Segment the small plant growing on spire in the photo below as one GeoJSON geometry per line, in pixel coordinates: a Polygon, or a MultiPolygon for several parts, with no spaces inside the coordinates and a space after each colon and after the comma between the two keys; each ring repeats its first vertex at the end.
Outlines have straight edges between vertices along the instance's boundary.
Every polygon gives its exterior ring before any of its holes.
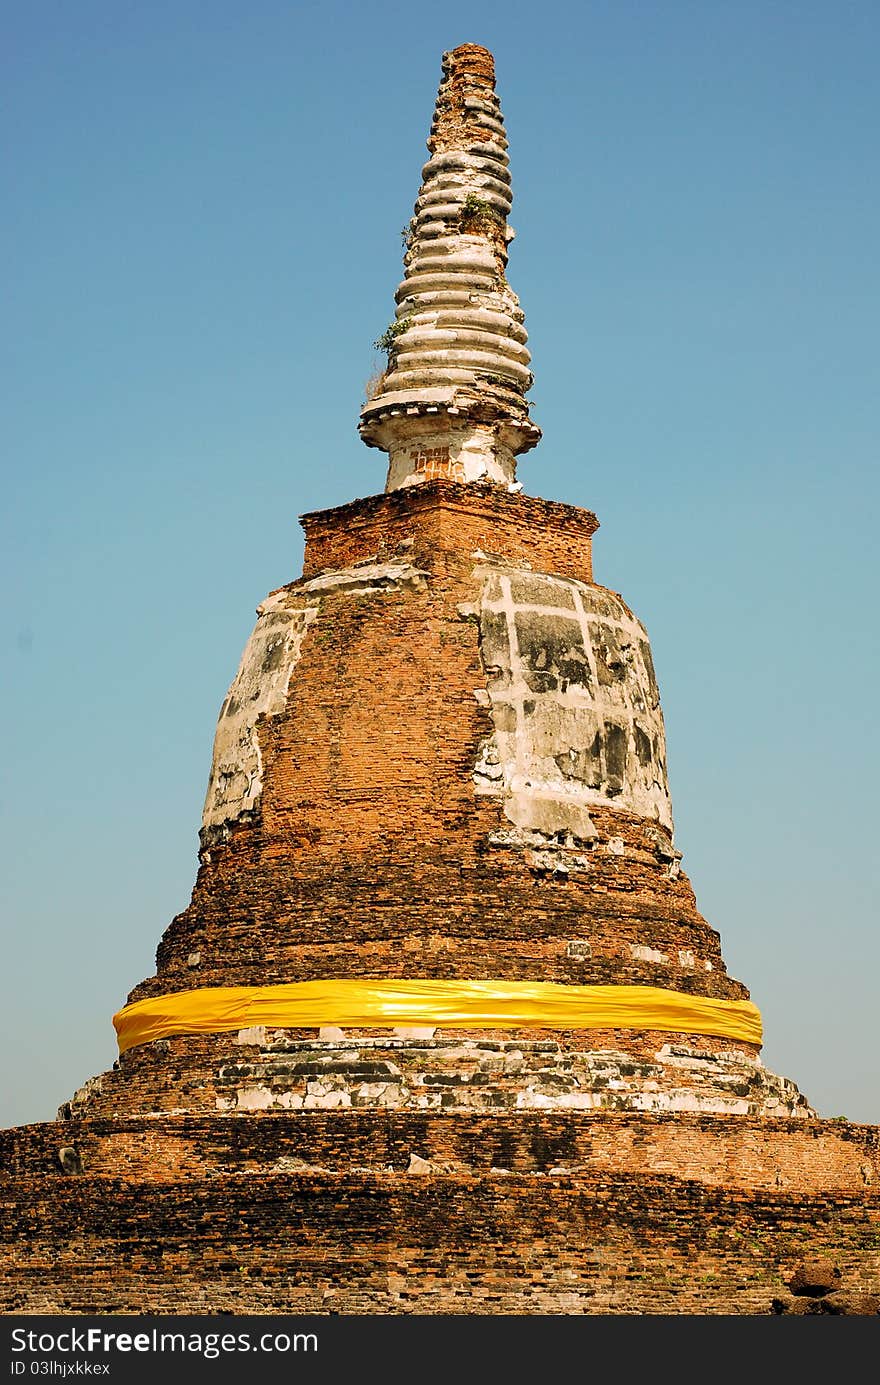
{"type": "Polygon", "coordinates": [[[468,193],[462,205],[460,216],[460,225],[490,221],[501,225],[504,220],[488,201],[479,197],[474,193],[468,193]]]}
{"type": "Polygon", "coordinates": [[[405,332],[411,326],[413,319],[412,315],[403,318],[397,319],[388,326],[378,339],[374,341],[373,346],[375,350],[384,352],[389,355],[395,345],[397,338],[405,332]]]}
{"type": "Polygon", "coordinates": [[[401,239],[404,250],[409,251],[412,246],[414,238],[416,226],[416,220],[413,216],[408,223],[401,229],[401,239]]]}

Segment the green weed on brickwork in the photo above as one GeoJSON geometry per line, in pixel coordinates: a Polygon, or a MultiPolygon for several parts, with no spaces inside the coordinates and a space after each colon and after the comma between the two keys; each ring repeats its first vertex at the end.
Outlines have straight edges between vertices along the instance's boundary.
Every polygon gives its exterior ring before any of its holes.
{"type": "Polygon", "coordinates": [[[463,203],[460,214],[461,222],[468,221],[490,220],[500,224],[504,218],[492,207],[490,203],[473,193],[468,193],[463,203]]]}
{"type": "Polygon", "coordinates": [[[375,350],[390,353],[398,337],[410,327],[413,320],[412,315],[404,318],[398,319],[391,323],[373,344],[375,350]]]}

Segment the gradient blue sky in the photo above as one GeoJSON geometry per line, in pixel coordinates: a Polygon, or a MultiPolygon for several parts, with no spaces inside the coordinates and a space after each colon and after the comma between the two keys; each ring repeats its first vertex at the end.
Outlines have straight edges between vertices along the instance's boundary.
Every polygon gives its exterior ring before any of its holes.
{"type": "Polygon", "coordinates": [[[519,467],[527,491],[597,511],[596,579],[622,593],[649,627],[663,697],[677,838],[703,914],[720,930],[729,971],[746,982],[764,1015],[767,1065],[793,1078],[823,1115],[878,1122],[878,561],[878,168],[880,9],[874,0],[677,0],[412,4],[203,0],[25,0],[1,5],[5,127],[3,370],[2,713],[6,734],[2,812],[3,979],[0,1126],[53,1118],[57,1105],[116,1056],[110,1016],[153,967],[158,937],[190,897],[215,719],[262,596],[301,571],[300,513],[382,490],[382,457],[359,443],[355,421],[401,273],[400,231],[412,213],[444,49],[469,40],[492,48],[511,146],[516,233],[508,275],[526,310],[543,442],[519,467]]]}

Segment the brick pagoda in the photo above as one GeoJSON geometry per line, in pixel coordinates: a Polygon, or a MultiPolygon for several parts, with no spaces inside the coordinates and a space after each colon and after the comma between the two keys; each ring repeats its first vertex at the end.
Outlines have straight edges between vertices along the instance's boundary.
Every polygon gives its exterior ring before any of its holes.
{"type": "Polygon", "coordinates": [[[761,1016],[723,963],[719,935],[699,913],[673,834],[662,716],[646,630],[621,597],[592,580],[593,513],[524,494],[515,461],[541,439],[526,397],[532,381],[523,312],[506,277],[512,185],[491,54],[470,44],[447,53],[392,324],[383,336],[389,363],[361,411],[360,436],[388,456],[385,492],[306,516],[304,574],[265,599],[218,721],[193,899],[160,940],[155,975],[137,986],[115,1018],[121,1053],[112,1070],[87,1082],[50,1122],[0,1135],[0,1186],[6,1214],[0,1308],[8,1312],[765,1313],[803,1255],[831,1256],[855,1294],[880,1283],[880,1131],[817,1117],[794,1084],[761,1064],[761,1016]]]}

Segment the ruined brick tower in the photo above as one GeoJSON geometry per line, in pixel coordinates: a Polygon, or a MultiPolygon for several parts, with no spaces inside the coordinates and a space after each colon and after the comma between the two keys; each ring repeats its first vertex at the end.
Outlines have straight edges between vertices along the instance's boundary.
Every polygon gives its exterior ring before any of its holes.
{"type": "Polygon", "coordinates": [[[17,1243],[6,1311],[765,1312],[789,1262],[806,1248],[831,1249],[863,1286],[877,1276],[877,1131],[820,1121],[793,1084],[762,1066],[760,1018],[744,986],[726,973],[717,932],[700,916],[674,840],[662,717],[646,631],[621,597],[592,580],[592,513],[522,493],[515,460],[541,439],[526,397],[531,384],[524,314],[506,277],[512,185],[491,54],[467,44],[447,54],[393,322],[384,335],[389,366],[360,413],[363,441],[389,455],[385,493],[305,516],[304,575],[266,598],[219,717],[193,899],[161,938],[155,976],[137,986],[115,1018],[121,1055],[111,1071],[86,1083],[52,1123],[5,1135],[23,1225],[57,1246],[75,1232],[86,1252],[56,1276],[17,1243]],[[761,1249],[743,1269],[743,1229],[761,1249]]]}

